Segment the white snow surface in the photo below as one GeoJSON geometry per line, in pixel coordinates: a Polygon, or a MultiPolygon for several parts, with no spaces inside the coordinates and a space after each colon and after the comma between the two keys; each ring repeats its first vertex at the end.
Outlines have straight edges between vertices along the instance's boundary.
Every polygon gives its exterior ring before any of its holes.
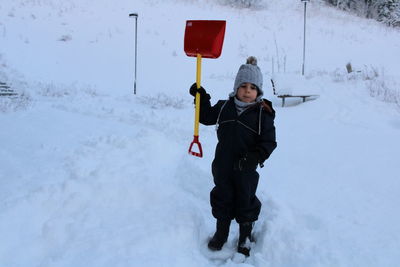
{"type": "Polygon", "coordinates": [[[400,150],[399,66],[400,32],[371,20],[362,19],[333,9],[318,1],[309,2],[307,14],[306,76],[301,76],[303,32],[303,6],[300,1],[288,0],[265,1],[260,10],[233,8],[217,1],[147,0],[92,1],[86,0],[2,0],[0,4],[0,81],[8,84],[20,94],[17,98],[0,98],[0,267],[117,266],[336,266],[398,266],[400,259],[400,178],[398,154],[400,150]],[[196,59],[185,55],[183,48],[185,21],[191,19],[220,19],[228,21],[221,58],[203,60],[202,84],[212,96],[212,102],[228,98],[237,70],[250,54],[256,56],[263,72],[265,97],[272,100],[276,113],[277,148],[260,171],[261,177],[257,194],[263,204],[261,213],[254,230],[256,239],[249,258],[244,259],[235,254],[238,231],[237,223],[232,224],[229,240],[221,252],[209,252],[206,244],[216,225],[209,204],[209,192],[213,186],[210,168],[216,142],[214,127],[200,126],[200,137],[205,156],[201,159],[188,155],[187,150],[193,136],[194,101],[187,91],[195,79],[196,59]],[[285,107],[281,107],[281,100],[272,94],[270,77],[279,77],[281,88],[293,94],[319,94],[318,98],[301,104],[301,99],[288,99],[285,107]],[[133,12],[138,12],[138,92],[133,96],[134,50],[134,19],[127,16],[133,12]],[[352,62],[355,72],[347,74],[345,64],[352,62]]]}

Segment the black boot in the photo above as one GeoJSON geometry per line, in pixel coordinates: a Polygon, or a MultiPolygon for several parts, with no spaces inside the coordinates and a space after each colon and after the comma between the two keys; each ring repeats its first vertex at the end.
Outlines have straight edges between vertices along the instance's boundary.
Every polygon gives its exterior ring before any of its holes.
{"type": "Polygon", "coordinates": [[[253,241],[251,234],[253,226],[253,222],[246,222],[244,223],[240,223],[239,228],[239,233],[238,252],[245,255],[247,258],[250,254],[250,242],[254,242],[253,241]]]}
{"type": "Polygon", "coordinates": [[[229,231],[231,220],[217,220],[216,229],[216,231],[214,235],[210,241],[209,240],[208,247],[209,249],[214,251],[221,250],[223,245],[227,241],[229,233],[229,231]]]}

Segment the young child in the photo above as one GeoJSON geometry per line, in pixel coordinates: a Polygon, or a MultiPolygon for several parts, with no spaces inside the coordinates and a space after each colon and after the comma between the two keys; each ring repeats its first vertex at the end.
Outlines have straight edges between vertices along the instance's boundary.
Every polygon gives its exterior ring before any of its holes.
{"type": "Polygon", "coordinates": [[[215,234],[208,243],[208,247],[212,250],[221,250],[228,237],[231,220],[235,219],[239,225],[239,233],[238,252],[249,256],[250,248],[249,244],[252,239],[251,233],[254,223],[258,218],[260,212],[261,204],[256,194],[259,177],[257,166],[263,167],[263,163],[271,154],[277,146],[276,142],[274,122],[275,112],[270,101],[262,99],[263,93],[262,89],[263,79],[255,57],[248,57],[246,64],[241,65],[235,79],[233,90],[228,100],[220,100],[212,107],[210,103],[210,96],[202,86],[199,90],[194,83],[190,89],[190,94],[194,96],[196,92],[200,92],[200,123],[207,125],[216,125],[218,141],[212,166],[212,171],[215,185],[210,194],[210,200],[213,215],[217,220],[215,234]]]}

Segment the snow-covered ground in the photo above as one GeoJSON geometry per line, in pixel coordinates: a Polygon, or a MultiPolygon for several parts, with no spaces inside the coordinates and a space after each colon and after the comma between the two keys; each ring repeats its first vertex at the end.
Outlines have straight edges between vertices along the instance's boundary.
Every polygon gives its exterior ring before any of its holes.
{"type": "Polygon", "coordinates": [[[400,32],[377,23],[334,10],[317,1],[308,4],[306,76],[301,78],[303,5],[298,0],[266,1],[262,10],[236,9],[213,1],[153,0],[138,1],[40,0],[3,0],[0,4],[0,81],[10,85],[21,95],[14,99],[0,98],[0,266],[243,266],[398,266],[400,241],[400,178],[398,155],[400,148],[399,66],[400,32]],[[187,151],[193,132],[193,99],[186,91],[195,79],[195,59],[187,57],[182,50],[185,21],[189,19],[223,19],[228,21],[223,51],[220,59],[204,59],[202,83],[212,96],[212,102],[226,98],[231,90],[237,69],[249,55],[256,55],[264,74],[264,92],[275,106],[278,148],[260,171],[261,176],[258,193],[263,205],[261,216],[255,227],[257,241],[252,250],[252,255],[241,264],[234,255],[238,229],[234,223],[228,242],[220,253],[209,252],[205,244],[213,232],[215,223],[209,207],[209,192],[213,186],[210,168],[216,142],[214,127],[200,126],[200,138],[205,154],[203,159],[188,156],[187,151]],[[277,79],[277,89],[298,93],[306,92],[320,95],[317,99],[303,103],[298,99],[289,99],[285,108],[272,93],[269,77],[277,79]],[[138,94],[133,96],[134,50],[134,20],[127,15],[138,12],[138,94]],[[356,72],[347,75],[345,66],[350,61],[356,72]]]}

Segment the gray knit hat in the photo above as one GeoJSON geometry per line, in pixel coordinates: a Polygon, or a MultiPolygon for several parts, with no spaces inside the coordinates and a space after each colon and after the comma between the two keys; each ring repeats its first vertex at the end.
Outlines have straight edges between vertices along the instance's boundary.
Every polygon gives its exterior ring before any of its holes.
{"type": "Polygon", "coordinates": [[[257,101],[258,101],[262,98],[263,92],[262,88],[263,80],[262,74],[260,69],[257,65],[257,59],[253,56],[252,56],[247,59],[246,64],[241,65],[236,76],[234,84],[233,91],[229,96],[232,97],[236,95],[237,93],[238,88],[244,83],[251,83],[255,85],[257,87],[258,91],[257,101]]]}

